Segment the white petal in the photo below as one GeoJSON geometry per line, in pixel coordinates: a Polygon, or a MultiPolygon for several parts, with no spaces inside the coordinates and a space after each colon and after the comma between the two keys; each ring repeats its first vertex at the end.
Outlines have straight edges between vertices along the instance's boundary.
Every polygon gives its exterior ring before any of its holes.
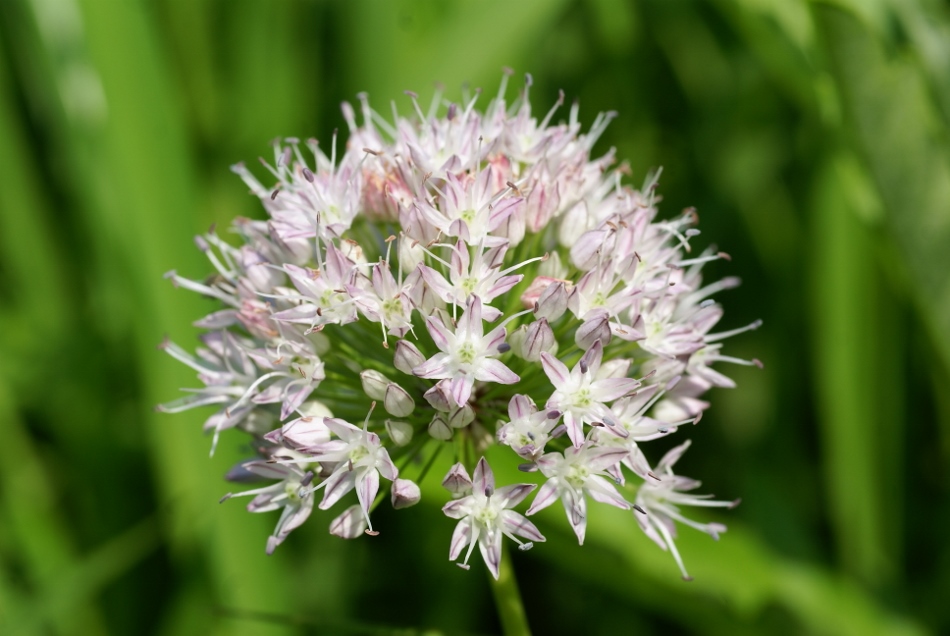
{"type": "Polygon", "coordinates": [[[513,384],[519,381],[520,377],[509,369],[506,365],[495,359],[487,358],[481,361],[475,371],[475,379],[481,381],[486,381],[495,382],[501,384],[513,384]]]}

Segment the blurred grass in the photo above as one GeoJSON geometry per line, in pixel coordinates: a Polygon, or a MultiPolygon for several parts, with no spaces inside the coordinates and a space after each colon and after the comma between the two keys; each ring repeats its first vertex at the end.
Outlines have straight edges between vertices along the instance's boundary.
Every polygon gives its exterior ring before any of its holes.
{"type": "Polygon", "coordinates": [[[479,574],[459,572],[446,561],[449,524],[434,505],[380,517],[378,539],[344,543],[324,534],[330,516],[320,513],[269,559],[262,551],[274,519],[215,502],[227,488],[219,477],[244,451],[226,438],[212,461],[196,415],[158,416],[151,409],[189,383],[188,373],[154,348],[165,333],[190,348],[204,304],[161,279],[169,268],[197,278],[207,270],[190,237],[212,223],[260,213],[226,166],[265,153],[273,136],[328,136],[343,123],[337,105],[365,89],[381,113],[408,88],[427,98],[438,80],[452,97],[464,81],[493,93],[503,65],[533,73],[535,109],[545,111],[559,89],[579,98],[585,123],[599,110],[621,111],[599,148],[616,145],[638,184],[648,168],[663,165],[664,214],[696,204],[704,237],[735,257],[713,274],[740,274],[746,284],[723,298],[730,326],[764,317],[765,328],[729,343],[738,355],[765,359],[765,372],[738,369],[739,390],[713,393],[710,416],[690,434],[698,445],[685,467],[723,497],[744,496],[744,505],[719,519],[735,526],[717,543],[683,532],[682,549],[696,582],[682,584],[670,557],[638,535],[630,518],[592,513],[589,545],[579,550],[552,509],[549,543],[514,559],[531,622],[538,632],[663,633],[909,634],[950,631],[948,509],[950,438],[950,168],[948,156],[950,18],[945,2],[808,2],[804,0],[417,2],[8,0],[0,5],[0,424],[0,632],[71,634],[308,633],[435,627],[448,633],[496,631],[488,588],[479,574]],[[255,612],[308,620],[250,620],[255,612]]]}

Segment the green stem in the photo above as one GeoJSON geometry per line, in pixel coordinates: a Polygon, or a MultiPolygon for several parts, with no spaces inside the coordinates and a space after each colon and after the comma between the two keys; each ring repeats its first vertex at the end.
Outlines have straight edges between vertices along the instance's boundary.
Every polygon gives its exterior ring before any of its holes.
{"type": "Polygon", "coordinates": [[[491,579],[492,593],[505,636],[530,636],[531,632],[526,615],[512,564],[506,547],[503,552],[499,568],[499,576],[497,580],[491,579]]]}

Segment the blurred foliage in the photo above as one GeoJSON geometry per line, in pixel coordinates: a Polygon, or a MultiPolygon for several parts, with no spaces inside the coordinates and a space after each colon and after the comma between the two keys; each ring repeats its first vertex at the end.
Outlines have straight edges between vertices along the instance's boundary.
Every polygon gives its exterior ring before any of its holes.
{"type": "Polygon", "coordinates": [[[561,89],[580,102],[586,123],[601,109],[621,112],[600,143],[627,159],[636,185],[652,167],[663,166],[663,211],[697,206],[705,238],[731,253],[733,263],[715,265],[712,275],[740,274],[745,285],[722,299],[733,327],[762,316],[765,328],[729,341],[733,354],[765,360],[765,370],[735,369],[739,390],[714,392],[711,412],[691,434],[704,451],[686,459],[687,471],[723,497],[743,496],[743,506],[717,518],[731,527],[719,543],[685,532],[681,550],[697,580],[683,584],[672,560],[611,511],[593,510],[587,545],[580,549],[561,520],[547,525],[549,544],[513,559],[531,622],[537,633],[909,634],[950,632],[950,505],[950,69],[950,6],[937,0],[653,0],[385,1],[3,0],[0,11],[0,632],[14,634],[345,634],[490,633],[499,629],[486,579],[451,566],[446,559],[451,525],[438,511],[438,483],[426,484],[430,503],[397,515],[379,510],[380,537],[348,543],[327,535],[318,516],[269,558],[263,548],[274,519],[215,503],[226,488],[220,477],[243,450],[226,442],[211,461],[196,415],[160,416],[151,409],[189,383],[188,371],[154,349],[164,333],[189,343],[202,302],[162,280],[169,268],[199,278],[208,270],[190,238],[211,224],[261,213],[226,166],[264,153],[273,136],[329,136],[343,122],[337,105],[364,90],[383,113],[389,100],[407,110],[404,88],[431,96],[434,80],[444,82],[451,98],[464,82],[493,91],[504,65],[534,74],[534,102],[543,112],[561,89]]]}

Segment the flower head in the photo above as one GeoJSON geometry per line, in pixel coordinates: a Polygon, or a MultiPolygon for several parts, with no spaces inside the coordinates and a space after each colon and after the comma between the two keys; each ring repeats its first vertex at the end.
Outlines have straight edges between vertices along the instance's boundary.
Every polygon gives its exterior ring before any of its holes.
{"type": "Polygon", "coordinates": [[[414,117],[376,114],[365,94],[342,110],[351,136],[347,144],[277,140],[263,180],[241,163],[233,168],[263,205],[267,220],[235,220],[236,246],[208,231],[195,239],[215,273],[204,281],[168,274],[175,285],[214,300],[214,311],[195,322],[204,332],[194,355],[166,341],[164,351],[197,372],[199,386],[161,409],[170,412],[211,405],[205,428],[216,442],[230,428],[246,433],[258,457],[229,474],[234,479],[265,478],[273,483],[248,491],[251,512],[281,512],[266,550],[271,551],[307,518],[325,513],[331,534],[347,539],[378,534],[369,517],[375,505],[388,498],[395,509],[408,509],[427,493],[422,479],[439,452],[454,452],[456,463],[445,477],[445,515],[457,521],[448,552],[466,568],[476,545],[492,575],[498,577],[504,535],[526,548],[545,538],[516,508],[540,484],[527,515],[560,501],[579,543],[585,541],[590,504],[632,507],[644,532],[682,564],[673,542],[676,522],[718,535],[721,525],[692,523],[679,512],[682,505],[726,506],[691,493],[697,483],[672,472],[683,444],[651,467],[648,443],[697,422],[708,405],[707,389],[735,385],[718,367],[721,363],[758,364],[725,354],[723,339],[759,325],[716,331],[724,311],[713,295],[736,286],[737,278],[703,283],[703,266],[726,256],[713,250],[692,252],[698,218],[692,210],[666,220],[659,217],[656,172],[639,189],[626,182],[626,166],[616,167],[613,149],[597,157],[591,151],[615,113],[600,114],[585,133],[577,103],[563,113],[564,94],[539,118],[530,103],[531,76],[512,103],[506,102],[507,74],[496,97],[480,111],[478,96],[455,104],[438,96],[427,110],[410,94],[414,117]],[[507,460],[534,481],[497,488],[484,451],[495,443],[508,447],[507,460]]]}

